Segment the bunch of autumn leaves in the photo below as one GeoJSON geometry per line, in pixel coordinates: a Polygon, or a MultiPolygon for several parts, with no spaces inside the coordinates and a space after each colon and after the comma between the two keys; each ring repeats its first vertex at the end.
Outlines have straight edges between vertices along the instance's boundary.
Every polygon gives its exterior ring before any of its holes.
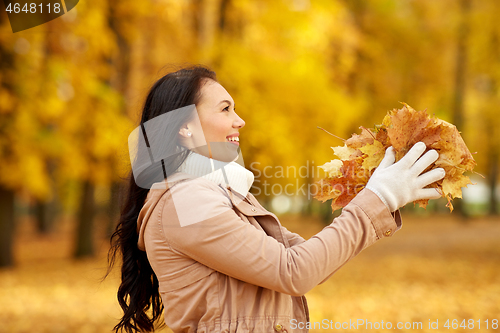
{"type": "MultiPolygon", "coordinates": [[[[373,129],[362,128],[361,134],[353,134],[351,138],[345,141],[345,146],[332,147],[335,155],[339,158],[320,166],[327,172],[328,176],[317,183],[320,189],[314,197],[323,202],[332,198],[332,211],[346,206],[367,183],[369,178],[385,156],[385,150],[392,145],[398,162],[416,142],[425,142],[428,150],[435,149],[439,154],[439,159],[423,172],[440,167],[444,169],[446,173],[445,178],[428,186],[437,189],[448,201],[447,207],[452,211],[453,207],[450,201],[454,198],[462,198],[461,188],[471,183],[469,177],[462,175],[466,171],[472,171],[476,163],[455,126],[442,120],[429,117],[426,111],[416,111],[405,103],[402,109],[389,111],[383,120],[383,124],[373,129]]],[[[425,208],[429,200],[419,200],[414,202],[425,208]]]]}

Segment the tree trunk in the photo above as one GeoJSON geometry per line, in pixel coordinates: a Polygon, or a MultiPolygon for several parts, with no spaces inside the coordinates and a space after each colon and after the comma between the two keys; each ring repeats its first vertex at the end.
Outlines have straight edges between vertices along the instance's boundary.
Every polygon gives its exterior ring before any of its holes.
{"type": "Polygon", "coordinates": [[[197,44],[195,44],[199,47],[203,45],[204,43],[204,36],[203,27],[204,23],[203,16],[203,0],[193,0],[191,3],[192,14],[193,16],[192,18],[194,35],[195,35],[197,40],[197,44]]]}
{"type": "Polygon", "coordinates": [[[52,159],[48,159],[46,163],[49,176],[51,181],[50,186],[51,186],[52,198],[49,200],[43,200],[37,199],[35,203],[35,215],[37,222],[37,228],[40,233],[45,234],[49,233],[53,230],[55,223],[56,218],[58,214],[59,206],[59,202],[57,194],[57,190],[55,182],[56,176],[56,168],[57,170],[56,162],[52,159]]]}
{"type": "MultiPolygon", "coordinates": [[[[120,28],[120,17],[118,13],[117,14],[114,7],[118,5],[117,1],[110,2],[108,21],[108,25],[114,34],[119,51],[114,57],[107,59],[112,65],[115,71],[114,72],[111,79],[107,83],[114,87],[117,91],[121,93],[124,98],[126,97],[129,85],[129,81],[131,64],[131,51],[132,47],[127,37],[120,28]]],[[[125,112],[124,108],[121,109],[126,113],[125,112]]]]}
{"type": "MultiPolygon", "coordinates": [[[[14,147],[13,140],[6,130],[13,122],[13,115],[17,108],[18,100],[18,90],[16,86],[16,55],[9,43],[2,42],[0,45],[0,90],[5,94],[9,95],[15,101],[12,103],[0,103],[0,135],[2,144],[0,146],[0,160],[5,161],[3,160],[14,155],[14,147]]],[[[14,192],[4,187],[0,183],[0,267],[10,266],[14,264],[12,247],[13,245],[14,221],[14,192]]],[[[7,24],[7,15],[0,15],[0,26],[7,24]]],[[[2,169],[3,172],[8,174],[9,170],[2,169]]]]}
{"type": "MultiPolygon", "coordinates": [[[[215,37],[218,44],[223,44],[227,42],[232,35],[231,27],[228,23],[228,18],[232,0],[221,0],[217,9],[218,13],[218,21],[216,24],[216,30],[215,37]]],[[[218,50],[214,55],[213,61],[213,65],[215,69],[223,67],[224,56],[223,55],[224,50],[218,50]]]]}
{"type": "Polygon", "coordinates": [[[121,193],[123,186],[123,182],[112,182],[110,189],[110,197],[108,205],[108,223],[106,232],[107,236],[111,236],[114,231],[118,221],[120,213],[121,193]]]}
{"type": "Polygon", "coordinates": [[[13,254],[14,220],[14,191],[7,189],[0,185],[0,268],[14,265],[13,254]]]}
{"type": "Polygon", "coordinates": [[[219,32],[223,32],[226,30],[227,20],[227,13],[229,5],[231,0],[221,0],[219,7],[219,21],[218,25],[219,29],[219,32]]]}
{"type": "Polygon", "coordinates": [[[490,166],[489,175],[490,198],[489,211],[489,215],[494,215],[498,214],[497,205],[497,197],[496,188],[498,180],[498,174],[499,170],[498,167],[498,163],[499,157],[496,151],[491,153],[490,157],[489,168],[490,166]]]}
{"type": "MultiPolygon", "coordinates": [[[[367,83],[364,78],[364,74],[365,68],[369,67],[369,60],[361,46],[359,45],[356,50],[355,55],[355,66],[353,66],[354,70],[352,70],[348,76],[346,84],[348,92],[352,95],[356,95],[360,91],[366,89],[367,83]]],[[[354,1],[348,0],[344,2],[352,16],[354,24],[362,36],[368,36],[369,33],[365,26],[365,17],[367,9],[367,3],[358,0],[354,1]]]]}
{"type": "MultiPolygon", "coordinates": [[[[119,50],[118,55],[112,58],[108,59],[115,70],[113,74],[113,78],[108,83],[118,91],[126,101],[128,95],[130,80],[131,58],[132,46],[124,33],[120,27],[119,22],[121,18],[119,14],[115,11],[116,1],[110,2],[108,23],[115,36],[119,50]]],[[[110,186],[110,196],[107,209],[108,221],[106,233],[109,237],[113,233],[119,218],[121,198],[120,193],[124,186],[122,179],[114,179],[110,186]]],[[[123,103],[120,111],[123,115],[127,114],[127,103],[123,103]]]]}
{"type": "Polygon", "coordinates": [[[90,181],[86,180],[83,184],[83,188],[79,207],[78,218],[78,226],[76,236],[76,247],[74,255],[76,257],[94,256],[93,235],[93,220],[95,207],[94,196],[94,186],[90,181]]]}
{"type": "MultiPolygon", "coordinates": [[[[452,110],[453,112],[453,122],[459,131],[463,131],[464,127],[464,100],[466,87],[467,53],[467,41],[469,33],[469,24],[468,19],[470,8],[470,0],[460,0],[460,11],[461,21],[458,27],[457,38],[457,50],[456,54],[454,94],[452,110]]],[[[454,203],[454,210],[464,218],[468,217],[461,200],[456,200],[454,203]]]]}
{"type": "Polygon", "coordinates": [[[36,200],[34,209],[34,213],[36,220],[37,229],[39,233],[43,234],[47,234],[51,232],[54,228],[59,211],[59,202],[56,196],[54,198],[48,201],[36,200]]]}
{"type": "MultiPolygon", "coordinates": [[[[490,138],[488,152],[488,165],[489,163],[488,172],[489,172],[488,176],[490,191],[489,215],[498,215],[499,211],[497,207],[499,199],[496,189],[498,183],[500,148],[500,142],[496,139],[498,136],[498,116],[496,112],[492,114],[489,110],[485,110],[485,114],[487,137],[490,138]]],[[[500,58],[500,49],[498,46],[500,43],[499,35],[493,32],[490,38],[490,47],[489,52],[494,60],[500,58]]],[[[494,104],[498,100],[500,83],[492,77],[490,77],[490,81],[488,93],[494,104]]]]}
{"type": "Polygon", "coordinates": [[[45,234],[49,233],[52,229],[53,223],[53,217],[51,211],[50,202],[46,202],[41,200],[36,200],[34,210],[36,221],[37,229],[39,233],[45,234]]]}

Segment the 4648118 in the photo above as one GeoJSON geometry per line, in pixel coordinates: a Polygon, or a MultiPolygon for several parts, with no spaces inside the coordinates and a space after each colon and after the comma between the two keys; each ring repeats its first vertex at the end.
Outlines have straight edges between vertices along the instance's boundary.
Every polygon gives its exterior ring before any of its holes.
{"type": "MultiPolygon", "coordinates": [[[[39,4],[35,3],[29,3],[31,4],[26,3],[21,7],[21,3],[9,3],[7,7],[6,6],[6,11],[10,13],[18,13],[22,12],[35,14],[36,13],[43,13],[44,8],[42,3],[39,4]]],[[[50,3],[46,4],[46,13],[60,13],[62,9],[60,2],[50,3]]]]}
{"type": "Polygon", "coordinates": [[[481,320],[467,319],[469,320],[463,319],[461,323],[456,319],[452,320],[448,319],[443,326],[448,329],[456,329],[460,328],[467,329],[481,329],[481,325],[483,322],[483,328],[488,329],[498,329],[498,319],[494,319],[490,320],[489,319],[481,320]]]}

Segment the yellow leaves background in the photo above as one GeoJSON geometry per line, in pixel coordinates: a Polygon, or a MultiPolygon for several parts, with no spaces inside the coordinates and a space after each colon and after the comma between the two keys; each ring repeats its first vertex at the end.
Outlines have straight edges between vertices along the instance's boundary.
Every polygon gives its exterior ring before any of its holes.
{"type": "MultiPolygon", "coordinates": [[[[240,115],[248,122],[242,136],[242,148],[248,162],[258,161],[265,165],[303,165],[305,160],[315,160],[318,166],[328,160],[328,153],[316,148],[323,145],[334,146],[336,142],[315,128],[320,126],[345,139],[360,126],[372,127],[386,111],[397,106],[397,101],[404,100],[417,109],[427,108],[441,118],[453,122],[456,111],[453,106],[455,89],[457,41],[460,22],[468,21],[469,35],[466,41],[466,91],[462,124],[457,125],[474,152],[478,151],[479,172],[484,172],[498,145],[493,143],[498,121],[492,105],[498,105],[498,65],[495,18],[499,8],[495,1],[474,2],[464,17],[456,0],[407,2],[395,1],[274,1],[224,0],[141,2],[108,0],[94,4],[83,2],[59,20],[13,35],[6,20],[1,23],[2,43],[15,63],[2,69],[2,80],[17,86],[16,90],[0,89],[1,111],[13,117],[12,110],[26,108],[27,118],[19,118],[24,135],[33,130],[29,122],[39,123],[34,130],[44,132],[46,127],[54,126],[40,143],[36,137],[27,138],[28,145],[42,144],[41,155],[35,156],[42,166],[47,158],[58,158],[55,176],[91,178],[93,182],[110,183],[118,171],[123,177],[128,161],[109,163],[118,148],[126,157],[126,146],[115,143],[126,140],[125,133],[136,125],[145,93],[153,81],[175,64],[204,63],[215,69],[220,80],[237,102],[240,115]],[[84,166],[94,160],[87,154],[94,154],[98,163],[93,167],[84,166]],[[89,135],[94,139],[74,142],[76,136],[82,138],[89,135]],[[81,120],[88,117],[96,121],[90,125],[81,120]],[[97,169],[100,175],[89,176],[90,169],[97,169]],[[105,122],[108,118],[115,126],[99,126],[105,122]],[[57,149],[66,143],[74,149],[57,149]],[[487,147],[480,145],[481,140],[489,141],[487,147]]],[[[50,187],[44,177],[36,177],[32,186],[20,182],[14,171],[0,181],[10,188],[22,189],[41,197],[50,196],[50,187]]],[[[2,156],[16,165],[21,163],[21,157],[2,151],[2,156]]],[[[18,142],[2,129],[9,141],[18,142]]]]}
{"type": "MultiPolygon", "coordinates": [[[[48,201],[57,196],[63,205],[52,235],[31,235],[19,225],[34,226],[34,217],[17,223],[15,250],[18,268],[0,270],[0,305],[0,332],[108,332],[120,316],[115,299],[116,285],[96,285],[93,268],[104,266],[102,254],[97,261],[74,262],[69,259],[75,230],[74,219],[82,182],[94,183],[101,210],[108,203],[110,188],[130,171],[127,148],[127,136],[137,124],[145,95],[155,79],[182,64],[199,63],[211,66],[236,103],[236,111],[246,122],[239,140],[247,167],[257,161],[257,168],[318,166],[332,159],[328,148],[342,143],[316,128],[320,126],[345,140],[361,126],[370,128],[402,100],[419,110],[427,108],[437,117],[457,125],[477,161],[477,170],[495,185],[500,157],[499,133],[500,77],[500,2],[493,0],[474,1],[434,0],[409,1],[391,0],[358,1],[344,0],[211,0],[159,1],[105,0],[101,1],[80,1],[74,10],[46,24],[13,35],[5,14],[0,16],[0,187],[16,192],[17,214],[25,217],[32,201],[48,201]],[[460,26],[466,22],[468,36],[460,37],[460,26]],[[463,77],[464,91],[457,88],[456,80],[463,77]],[[462,96],[462,108],[456,108],[456,96],[462,96]],[[466,46],[462,55],[458,49],[459,40],[466,46]],[[69,232],[63,233],[65,223],[70,224],[69,232]],[[460,4],[471,3],[465,12],[460,4]],[[27,321],[25,312],[36,321],[27,321]],[[91,279],[81,278],[91,271],[91,279]],[[54,252],[65,256],[53,258],[54,252]]],[[[477,239],[451,244],[447,251],[414,253],[404,252],[421,240],[405,245],[408,238],[398,236],[386,242],[395,246],[347,265],[334,278],[309,294],[313,320],[327,316],[342,321],[361,314],[377,320],[378,310],[392,314],[395,320],[419,319],[430,315],[487,318],[499,313],[498,286],[491,281],[498,273],[498,243],[481,246],[489,234],[481,233],[477,239]]],[[[431,250],[453,238],[448,234],[458,226],[438,216],[427,223],[420,220],[409,237],[421,237],[431,250]]],[[[309,216],[282,221],[293,228],[298,220],[305,226],[293,229],[307,237],[320,230],[323,224],[309,216]]],[[[293,183],[293,177],[270,178],[270,183],[293,183]]],[[[298,179],[298,185],[314,182],[313,176],[298,179]]],[[[474,236],[480,221],[465,227],[474,236]]],[[[493,222],[487,226],[490,235],[499,235],[493,222]]],[[[378,146],[364,148],[376,159],[378,146]]],[[[102,233],[96,236],[104,249],[108,245],[102,233]]],[[[109,223],[106,218],[97,221],[101,227],[109,223]]],[[[262,203],[271,198],[260,196],[262,203]]]]}

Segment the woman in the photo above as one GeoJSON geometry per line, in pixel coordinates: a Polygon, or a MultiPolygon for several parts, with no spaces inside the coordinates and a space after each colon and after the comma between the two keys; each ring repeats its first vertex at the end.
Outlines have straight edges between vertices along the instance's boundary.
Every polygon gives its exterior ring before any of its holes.
{"type": "Polygon", "coordinates": [[[423,187],[444,177],[444,169],[435,169],[423,174],[424,170],[438,158],[437,152],[432,150],[424,154],[426,144],[418,143],[396,164],[393,149],[388,149],[385,157],[365,187],[331,224],[307,241],[283,227],[274,214],[264,209],[248,191],[253,181],[253,174],[239,164],[238,134],[245,123],[235,112],[233,99],[217,81],[215,73],[201,66],[194,66],[166,75],[156,82],[147,96],[138,132],[139,140],[137,156],[147,157],[147,163],[139,163],[136,157],[126,200],[117,229],[112,237],[111,266],[117,250],[122,255],[122,280],[118,293],[119,302],[124,311],[124,316],[114,329],[130,332],[134,330],[152,331],[164,308],[164,322],[175,332],[306,332],[301,328],[310,319],[304,294],[329,278],[332,274],[363,249],[382,238],[390,236],[402,226],[398,208],[411,201],[426,198],[437,198],[441,195],[434,189],[423,187]],[[169,114],[176,114],[165,122],[169,114]]]}

